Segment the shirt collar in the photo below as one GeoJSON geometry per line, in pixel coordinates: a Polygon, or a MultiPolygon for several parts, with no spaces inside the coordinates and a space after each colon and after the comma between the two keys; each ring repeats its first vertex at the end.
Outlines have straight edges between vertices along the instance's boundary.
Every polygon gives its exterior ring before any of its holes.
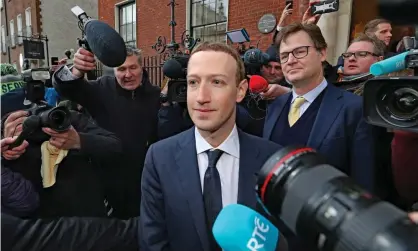
{"type": "MultiPolygon", "coordinates": [[[[317,87],[316,87],[307,93],[301,96],[303,96],[307,102],[312,103],[327,86],[327,82],[325,78],[324,79],[317,87]]],[[[297,95],[293,89],[292,93],[293,95],[292,99],[292,103],[296,98],[300,96],[300,95],[297,95]]]]}
{"type": "MultiPolygon", "coordinates": [[[[235,125],[233,129],[229,135],[224,142],[221,143],[216,149],[222,150],[224,152],[234,157],[239,158],[239,148],[240,150],[238,133],[236,125],[235,125]]],[[[196,148],[197,154],[203,153],[204,152],[208,150],[214,149],[201,135],[196,127],[195,128],[195,134],[196,148]]]]}

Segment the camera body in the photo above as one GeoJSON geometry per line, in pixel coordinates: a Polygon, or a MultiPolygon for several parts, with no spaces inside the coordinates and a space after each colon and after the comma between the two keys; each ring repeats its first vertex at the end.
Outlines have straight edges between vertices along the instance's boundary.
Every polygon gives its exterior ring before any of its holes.
{"type": "Polygon", "coordinates": [[[39,103],[44,99],[45,91],[45,81],[49,79],[50,79],[50,73],[48,68],[37,68],[33,69],[29,69],[22,71],[22,78],[25,83],[26,83],[25,87],[25,91],[26,99],[33,103],[39,103]]]}
{"type": "Polygon", "coordinates": [[[171,79],[167,83],[168,87],[166,99],[170,102],[185,103],[187,102],[187,79],[186,81],[187,73],[187,66],[190,56],[191,55],[185,54],[179,55],[174,55],[164,63],[163,67],[163,71],[164,75],[171,79]]]}
{"type": "Polygon", "coordinates": [[[363,95],[364,99],[363,109],[364,117],[369,124],[387,128],[404,130],[407,131],[418,132],[418,43],[416,38],[412,37],[404,37],[403,40],[405,47],[409,52],[405,57],[405,67],[414,70],[414,76],[396,77],[380,77],[368,80],[364,86],[364,91],[363,95]]]}

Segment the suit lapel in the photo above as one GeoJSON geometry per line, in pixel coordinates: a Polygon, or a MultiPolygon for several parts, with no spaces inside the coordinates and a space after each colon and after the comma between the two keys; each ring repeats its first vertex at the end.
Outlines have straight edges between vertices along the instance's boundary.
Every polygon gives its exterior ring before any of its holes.
{"type": "Polygon", "coordinates": [[[263,138],[270,139],[273,132],[273,130],[277,121],[281,114],[286,104],[286,103],[292,94],[291,92],[290,92],[278,98],[268,107],[268,111],[266,120],[263,133],[263,138]]]}
{"type": "Polygon", "coordinates": [[[257,160],[259,153],[259,149],[255,146],[253,141],[251,141],[250,137],[244,133],[239,129],[240,151],[239,170],[238,193],[238,203],[246,206],[251,208],[255,208],[256,204],[256,195],[255,191],[256,179],[256,173],[258,170],[260,164],[257,160]]]}
{"type": "Polygon", "coordinates": [[[178,150],[176,156],[177,172],[182,188],[187,200],[190,211],[192,217],[198,234],[200,238],[203,249],[204,250],[210,251],[207,229],[206,230],[205,213],[202,191],[198,166],[194,131],[194,127],[193,127],[185,132],[184,136],[178,142],[178,150]]]}
{"type": "Polygon", "coordinates": [[[331,127],[341,110],[343,105],[342,94],[342,90],[339,89],[329,84],[325,91],[324,96],[322,101],[311,132],[308,141],[307,146],[318,149],[321,145],[331,127]]]}

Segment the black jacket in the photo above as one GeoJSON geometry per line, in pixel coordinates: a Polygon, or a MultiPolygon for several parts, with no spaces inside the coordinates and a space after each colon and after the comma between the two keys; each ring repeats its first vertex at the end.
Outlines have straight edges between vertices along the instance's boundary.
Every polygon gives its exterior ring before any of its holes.
{"type": "Polygon", "coordinates": [[[117,251],[123,250],[128,251],[138,251],[138,223],[139,219],[135,218],[124,221],[112,219],[94,218],[61,218],[50,221],[44,219],[28,220],[21,219],[2,213],[1,216],[2,250],[25,251],[29,250],[34,251],[40,250],[45,251],[108,251],[112,250],[117,251]]]}
{"type": "Polygon", "coordinates": [[[72,125],[79,134],[81,149],[77,150],[70,150],[68,154],[58,167],[56,178],[56,183],[51,187],[47,188],[43,188],[42,183],[42,179],[40,170],[42,161],[40,148],[42,143],[48,139],[48,136],[41,131],[37,132],[35,136],[28,139],[29,145],[24,154],[17,159],[11,161],[3,160],[3,165],[16,172],[21,173],[23,177],[32,182],[39,194],[40,202],[40,206],[37,212],[33,216],[38,217],[79,216],[107,216],[106,209],[104,203],[104,188],[99,176],[101,171],[97,160],[103,161],[107,159],[120,154],[122,149],[120,141],[115,135],[97,126],[86,116],[76,112],[72,112],[72,125]]]}
{"type": "Polygon", "coordinates": [[[123,150],[123,154],[120,158],[105,162],[108,168],[105,178],[107,186],[107,195],[111,204],[114,209],[115,216],[123,218],[136,217],[139,213],[140,189],[140,181],[145,155],[149,145],[157,140],[158,111],[160,107],[160,88],[151,84],[146,71],[143,72],[143,77],[141,86],[132,91],[125,90],[118,84],[116,78],[112,76],[104,76],[93,81],[87,81],[84,79],[79,79],[68,81],[62,81],[59,77],[61,72],[67,69],[61,68],[56,71],[53,77],[53,84],[60,96],[64,97],[81,105],[87,110],[100,127],[115,133],[122,140],[123,150]],[[113,167],[117,167],[116,171],[113,167]]]}

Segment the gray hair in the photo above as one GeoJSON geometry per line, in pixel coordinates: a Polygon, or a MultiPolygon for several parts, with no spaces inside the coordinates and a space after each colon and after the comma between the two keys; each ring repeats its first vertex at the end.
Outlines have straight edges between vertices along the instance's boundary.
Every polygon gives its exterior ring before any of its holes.
{"type": "Polygon", "coordinates": [[[135,46],[131,45],[126,45],[126,48],[127,56],[131,56],[134,55],[138,57],[138,62],[141,66],[142,64],[142,51],[135,46]]]}

